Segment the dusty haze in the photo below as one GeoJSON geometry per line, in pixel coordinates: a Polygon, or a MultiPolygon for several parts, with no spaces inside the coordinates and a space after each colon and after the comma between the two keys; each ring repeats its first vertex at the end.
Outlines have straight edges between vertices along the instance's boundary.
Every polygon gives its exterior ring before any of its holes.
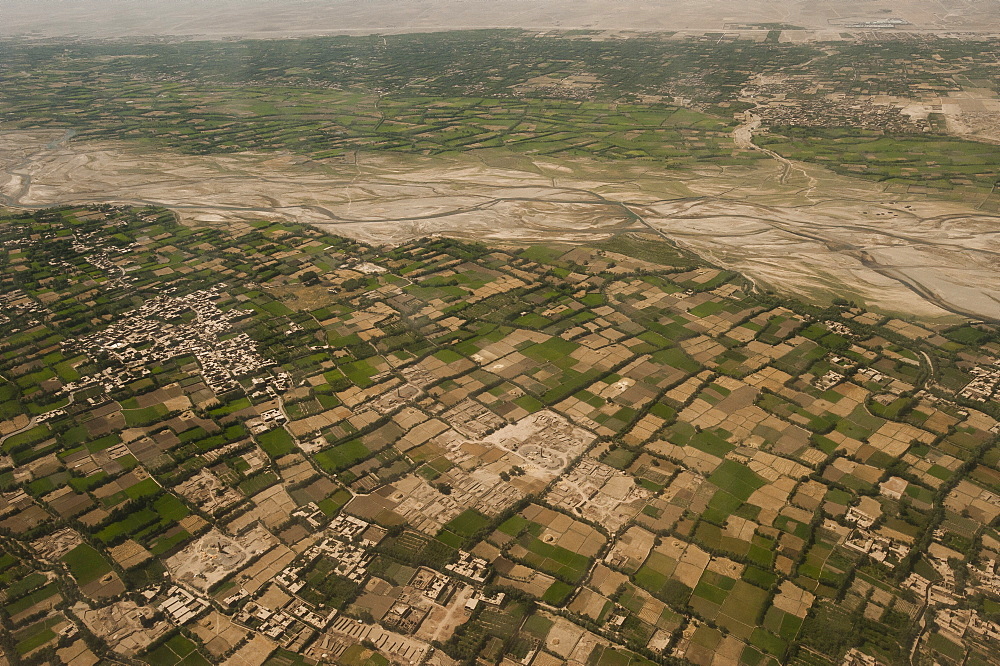
{"type": "Polygon", "coordinates": [[[911,23],[902,29],[967,32],[988,32],[1000,29],[1000,4],[992,0],[840,0],[824,2],[793,0],[545,0],[294,0],[287,2],[263,0],[173,0],[166,2],[147,0],[0,0],[0,36],[23,35],[42,37],[74,36],[96,38],[160,35],[182,37],[282,37],[311,34],[397,32],[497,27],[544,29],[589,29],[650,31],[735,29],[741,23],[783,23],[821,31],[836,31],[854,22],[895,17],[911,23]]]}

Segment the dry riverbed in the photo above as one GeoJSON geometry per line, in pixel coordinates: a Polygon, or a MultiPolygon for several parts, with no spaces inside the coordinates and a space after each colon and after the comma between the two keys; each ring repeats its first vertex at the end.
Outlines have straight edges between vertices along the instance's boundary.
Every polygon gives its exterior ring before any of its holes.
{"type": "Polygon", "coordinates": [[[175,209],[186,221],[225,225],[229,221],[264,218],[293,220],[371,242],[392,243],[435,233],[480,240],[588,242],[627,230],[653,230],[713,262],[742,272],[761,284],[806,298],[847,297],[877,308],[927,318],[958,315],[1000,320],[1000,217],[975,211],[975,205],[937,201],[926,196],[885,193],[878,184],[839,176],[815,166],[764,160],[756,167],[671,170],[647,163],[574,161],[485,152],[444,158],[360,154],[356,163],[315,162],[298,156],[276,154],[184,155],[137,145],[73,141],[57,132],[0,132],[0,205],[27,208],[94,202],[153,204],[175,209]]]}

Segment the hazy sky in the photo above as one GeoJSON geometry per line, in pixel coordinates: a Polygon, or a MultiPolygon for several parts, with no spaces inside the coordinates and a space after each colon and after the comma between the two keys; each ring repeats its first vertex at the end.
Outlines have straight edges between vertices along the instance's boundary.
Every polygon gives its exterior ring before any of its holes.
{"type": "Polygon", "coordinates": [[[787,23],[813,29],[835,30],[850,22],[900,16],[918,29],[961,30],[995,30],[1000,24],[1000,2],[991,0],[0,0],[0,35],[109,37],[147,35],[214,37],[244,35],[260,37],[343,32],[393,32],[477,27],[578,28],[652,30],[720,30],[741,23],[787,23]]]}

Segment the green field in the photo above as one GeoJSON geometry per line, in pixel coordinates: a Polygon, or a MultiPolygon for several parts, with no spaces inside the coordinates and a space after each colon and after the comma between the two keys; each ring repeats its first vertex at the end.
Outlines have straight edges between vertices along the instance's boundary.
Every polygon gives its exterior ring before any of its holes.
{"type": "Polygon", "coordinates": [[[15,647],[18,654],[23,656],[35,649],[51,641],[58,636],[50,628],[66,620],[61,616],[57,616],[45,619],[19,631],[16,634],[17,643],[15,647]]]}
{"type": "Polygon", "coordinates": [[[438,539],[454,547],[461,547],[465,541],[490,525],[491,520],[474,509],[467,509],[458,516],[445,524],[441,532],[437,535],[438,539]]]}
{"type": "Polygon", "coordinates": [[[708,481],[739,500],[745,501],[758,489],[766,485],[766,481],[755,473],[748,467],[731,460],[724,460],[708,479],[708,481]]]}
{"type": "Polygon", "coordinates": [[[256,436],[261,446],[271,457],[276,458],[289,453],[295,449],[294,441],[289,433],[283,428],[279,427],[256,436]]]}
{"type": "Polygon", "coordinates": [[[525,561],[529,565],[569,583],[575,583],[579,581],[590,565],[590,560],[586,557],[561,547],[546,543],[526,533],[518,540],[529,552],[525,557],[525,561]]]}
{"type": "Polygon", "coordinates": [[[166,666],[206,666],[211,663],[197,651],[195,643],[180,634],[175,634],[161,645],[144,655],[143,660],[151,666],[158,666],[162,664],[166,666]]]}
{"type": "Polygon", "coordinates": [[[346,468],[371,456],[372,452],[359,440],[352,440],[317,453],[314,458],[319,465],[329,472],[335,472],[346,468]]]}
{"type": "Polygon", "coordinates": [[[62,561],[66,564],[71,573],[80,585],[84,585],[97,579],[110,572],[111,568],[106,559],[92,547],[86,544],[81,544],[62,557],[62,561]]]}
{"type": "MultiPolygon", "coordinates": [[[[853,645],[889,664],[906,662],[920,604],[900,583],[913,573],[940,580],[931,564],[932,542],[955,551],[956,580],[976,591],[1000,540],[988,501],[963,509],[955,500],[1000,492],[1000,452],[992,425],[1000,416],[999,400],[972,401],[954,393],[1000,357],[1000,334],[994,325],[891,320],[844,302],[816,304],[787,300],[698,260],[652,235],[628,230],[599,245],[483,245],[436,235],[377,247],[294,224],[257,221],[225,227],[179,222],[166,210],[73,207],[0,216],[0,297],[30,304],[31,310],[4,309],[0,321],[0,405],[24,418],[55,396],[72,401],[66,412],[4,442],[12,461],[0,474],[5,499],[0,575],[12,655],[50,644],[52,627],[37,625],[82,598],[120,590],[118,580],[98,592],[101,578],[117,574],[126,600],[163,581],[168,559],[212,529],[231,531],[264,521],[288,557],[280,566],[306,583],[295,595],[316,612],[409,630],[396,598],[447,580],[438,603],[463,606],[472,582],[447,568],[463,551],[486,560],[487,582],[472,586],[482,602],[434,645],[455,662],[520,663],[539,647],[584,630],[601,634],[579,657],[595,666],[662,661],[649,647],[655,635],[684,646],[683,660],[708,664],[718,653],[754,665],[839,663],[853,645]],[[215,396],[199,356],[157,345],[163,323],[193,326],[212,306],[220,310],[218,344],[234,340],[263,364],[215,396]],[[853,506],[880,513],[875,527],[908,550],[881,560],[847,548],[844,538],[865,538],[866,528],[846,517],[853,506]],[[35,556],[47,536],[68,526],[84,540],[51,568],[35,556]],[[135,345],[146,366],[105,338],[136,317],[151,335],[135,345]],[[155,394],[192,407],[139,426],[126,413],[148,410],[155,394]],[[338,559],[312,547],[349,546],[363,566],[347,578],[338,559]],[[134,281],[120,289],[90,254],[97,246],[134,281]],[[258,416],[279,403],[286,406],[288,425],[257,433],[258,416]],[[329,532],[329,524],[345,513],[370,524],[351,538],[329,532]],[[61,391],[56,367],[71,357],[85,387],[61,391]],[[153,556],[126,570],[113,565],[132,540],[153,556]],[[152,307],[186,295],[201,303],[146,318],[152,307]],[[452,289],[466,292],[488,286],[486,298],[437,302],[452,289]],[[905,453],[891,456],[873,432],[895,433],[905,453]],[[819,389],[817,378],[838,367],[846,376],[835,388],[819,389]],[[899,500],[878,486],[895,475],[907,482],[899,500]],[[358,277],[360,261],[386,269],[358,277]]],[[[184,628],[140,656],[151,664],[204,664],[213,659],[184,628]]],[[[607,101],[549,107],[552,123],[581,112],[617,124],[607,101]]],[[[623,102],[614,111],[644,122],[702,122],[673,110],[647,113],[623,102]]],[[[958,648],[931,637],[917,660],[958,661],[958,648]]],[[[388,655],[363,644],[341,660],[363,666],[384,666],[388,655]]],[[[993,647],[963,639],[969,666],[993,663],[993,647]]],[[[992,621],[1000,606],[972,590],[960,601],[992,621]]],[[[223,599],[245,582],[237,571],[211,594],[223,599]]],[[[495,105],[479,95],[463,107],[473,115],[495,105]]],[[[269,663],[304,663],[296,654],[278,651],[269,663]]],[[[672,181],[642,196],[679,196],[672,181]]],[[[404,135],[397,118],[387,117],[381,131],[404,135]]]]}
{"type": "Polygon", "coordinates": [[[265,472],[251,477],[241,482],[238,487],[246,496],[251,496],[278,482],[278,478],[276,474],[272,472],[265,472]]]}
{"type": "Polygon", "coordinates": [[[58,582],[53,582],[37,589],[14,602],[9,603],[4,606],[4,609],[9,615],[14,616],[26,610],[32,606],[59,593],[60,592],[58,582]]]}

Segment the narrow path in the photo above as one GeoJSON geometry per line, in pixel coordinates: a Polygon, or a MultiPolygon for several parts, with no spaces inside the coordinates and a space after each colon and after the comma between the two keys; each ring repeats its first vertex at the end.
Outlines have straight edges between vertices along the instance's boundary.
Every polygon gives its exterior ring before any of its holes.
{"type": "Polygon", "coordinates": [[[928,368],[928,376],[925,382],[925,388],[929,388],[935,383],[936,373],[936,367],[932,359],[926,351],[920,350],[919,352],[923,357],[927,364],[928,368]]]}
{"type": "Polygon", "coordinates": [[[28,424],[25,426],[9,433],[5,435],[0,436],[0,447],[8,439],[31,429],[37,425],[36,417],[32,416],[29,420],[28,424]]]}
{"type": "Polygon", "coordinates": [[[918,648],[922,637],[926,630],[927,626],[927,621],[926,616],[929,610],[929,601],[931,586],[929,585],[925,593],[925,601],[919,617],[919,625],[920,629],[915,638],[909,656],[909,663],[914,666],[916,654],[918,648]]]}

